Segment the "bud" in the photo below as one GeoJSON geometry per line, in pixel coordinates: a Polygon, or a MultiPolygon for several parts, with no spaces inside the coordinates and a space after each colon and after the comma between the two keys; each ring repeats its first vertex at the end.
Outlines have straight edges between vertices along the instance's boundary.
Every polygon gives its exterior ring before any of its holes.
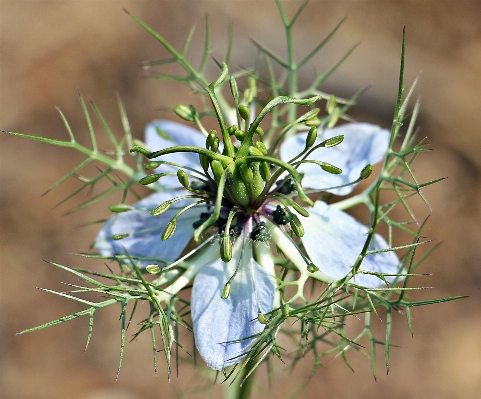
{"type": "Polygon", "coordinates": [[[336,146],[340,144],[344,140],[344,136],[343,135],[339,135],[328,139],[321,143],[324,147],[328,148],[336,146]]]}
{"type": "Polygon", "coordinates": [[[258,141],[255,143],[255,147],[264,155],[266,155],[268,151],[264,143],[260,141],[258,141]]]}
{"type": "Polygon", "coordinates": [[[362,170],[360,174],[360,178],[364,180],[365,179],[366,179],[371,175],[373,168],[371,164],[367,164],[362,170]]]}
{"type": "Polygon", "coordinates": [[[307,271],[310,273],[314,273],[318,271],[320,269],[312,263],[309,263],[307,267],[307,271]]]}
{"type": "Polygon", "coordinates": [[[146,271],[150,274],[159,274],[161,270],[161,269],[158,265],[154,264],[151,264],[146,266],[146,271]]]}
{"type": "Polygon", "coordinates": [[[231,288],[231,283],[229,282],[227,283],[226,283],[222,290],[221,297],[223,299],[227,299],[229,297],[231,288]]]}
{"type": "Polygon", "coordinates": [[[188,107],[184,105],[179,105],[174,108],[174,112],[182,119],[183,119],[187,121],[194,121],[194,116],[191,108],[188,107]]]}
{"type": "Polygon", "coordinates": [[[229,234],[224,233],[221,242],[221,247],[220,254],[222,261],[227,262],[229,262],[232,258],[232,243],[229,234]]]}
{"type": "Polygon", "coordinates": [[[213,143],[215,138],[216,138],[216,131],[214,130],[212,130],[208,135],[206,139],[206,142],[205,147],[209,150],[213,143]]]}
{"type": "Polygon", "coordinates": [[[239,105],[238,110],[239,114],[241,117],[243,119],[247,121],[248,120],[250,116],[250,112],[249,108],[245,105],[239,105]]]}
{"type": "Polygon", "coordinates": [[[300,238],[302,238],[304,234],[304,229],[300,221],[296,215],[292,213],[290,216],[291,216],[290,225],[294,233],[294,234],[300,238]]]}
{"type": "Polygon", "coordinates": [[[211,146],[211,150],[214,152],[218,152],[217,151],[219,147],[219,138],[215,137],[213,140],[213,142],[211,146]]]}
{"type": "Polygon", "coordinates": [[[314,145],[315,141],[316,141],[318,132],[317,133],[317,129],[314,125],[313,127],[311,127],[309,131],[306,139],[305,148],[307,149],[314,145]]]}
{"type": "Polygon", "coordinates": [[[143,185],[147,185],[155,182],[158,181],[161,176],[160,174],[153,174],[146,176],[139,180],[139,183],[143,185]]]}
{"type": "Polygon", "coordinates": [[[237,129],[234,133],[235,136],[239,141],[243,141],[245,137],[245,132],[239,129],[237,129]]]}
{"type": "Polygon", "coordinates": [[[170,238],[174,234],[176,227],[176,221],[173,219],[167,224],[165,229],[161,237],[162,240],[164,241],[170,238]]]}
{"type": "Polygon", "coordinates": [[[114,205],[108,206],[108,209],[112,212],[118,213],[123,212],[129,211],[134,209],[133,207],[127,204],[116,204],[118,205],[114,205]]]}
{"type": "Polygon", "coordinates": [[[261,312],[259,312],[258,315],[258,320],[261,324],[265,324],[265,325],[269,323],[269,321],[265,315],[261,312]]]}
{"type": "Polygon", "coordinates": [[[327,124],[327,128],[331,128],[336,125],[337,122],[341,114],[341,109],[337,107],[333,110],[333,111],[329,116],[328,122],[327,124]]]}
{"type": "Polygon", "coordinates": [[[240,129],[239,128],[237,125],[234,125],[230,126],[227,130],[230,136],[235,135],[235,132],[240,129]]]}
{"type": "Polygon", "coordinates": [[[129,234],[127,233],[123,233],[121,234],[116,234],[112,235],[112,239],[115,240],[121,240],[129,236],[129,234]]]}
{"type": "Polygon", "coordinates": [[[252,170],[247,164],[243,163],[238,166],[240,174],[241,174],[243,180],[248,184],[252,183],[253,179],[253,174],[252,170]]]}
{"type": "Polygon", "coordinates": [[[184,188],[188,189],[189,187],[189,180],[187,175],[183,170],[179,169],[177,172],[177,176],[180,183],[184,188]]]}
{"type": "Polygon", "coordinates": [[[331,95],[328,100],[326,104],[326,112],[331,115],[337,106],[337,101],[335,96],[333,95],[331,95]]]}
{"type": "Polygon", "coordinates": [[[262,127],[258,126],[256,129],[256,132],[261,138],[264,134],[264,129],[263,131],[262,127]]]}
{"type": "Polygon", "coordinates": [[[151,211],[151,215],[153,216],[157,216],[163,213],[169,209],[173,202],[174,201],[166,201],[151,211]]]}
{"type": "Polygon", "coordinates": [[[161,161],[151,161],[144,163],[144,169],[147,170],[153,170],[159,167],[162,163],[161,161]]]}
{"type": "Polygon", "coordinates": [[[269,179],[271,175],[271,171],[268,163],[264,161],[262,162],[260,162],[260,173],[263,180],[266,181],[269,179]]]}
{"type": "Polygon", "coordinates": [[[239,95],[238,87],[235,78],[232,76],[230,76],[230,80],[229,80],[231,92],[233,97],[235,101],[238,101],[239,95]]]}
{"type": "Polygon", "coordinates": [[[329,173],[334,174],[341,174],[343,170],[335,166],[325,162],[320,162],[320,165],[323,170],[329,173]]]}

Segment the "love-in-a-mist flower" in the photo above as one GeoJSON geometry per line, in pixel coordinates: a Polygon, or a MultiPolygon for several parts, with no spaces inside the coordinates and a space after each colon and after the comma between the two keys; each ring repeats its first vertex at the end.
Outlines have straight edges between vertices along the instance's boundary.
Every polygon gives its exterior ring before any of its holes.
{"type": "MultiPolygon", "coordinates": [[[[187,126],[167,121],[157,121],[146,127],[146,148],[136,146],[133,151],[141,152],[152,160],[145,167],[156,172],[142,179],[141,183],[160,190],[137,203],[130,210],[114,215],[104,225],[95,242],[96,249],[105,257],[128,256],[143,268],[153,264],[159,265],[166,288],[156,293],[158,300],[167,302],[193,280],[191,311],[196,346],[207,365],[216,370],[238,363],[264,328],[269,314],[279,307],[274,252],[280,253],[297,268],[304,279],[311,277],[329,283],[344,279],[351,271],[366,242],[368,229],[346,213],[321,201],[314,202],[306,195],[305,188],[341,195],[348,194],[357,182],[368,176],[373,164],[383,159],[388,146],[389,132],[369,124],[353,123],[330,129],[310,128],[308,132],[295,135],[281,142],[290,129],[308,122],[319,110],[313,110],[282,130],[272,146],[264,142],[260,123],[271,108],[284,103],[310,105],[319,98],[303,100],[281,97],[272,100],[254,119],[248,106],[238,105],[238,125],[227,126],[218,106],[212,85],[208,90],[220,124],[220,136],[215,130],[203,133],[187,126]],[[192,238],[198,246],[188,253],[183,254],[192,238]],[[307,207],[295,202],[298,197],[307,207]]],[[[374,253],[365,257],[350,283],[365,287],[376,287],[394,279],[389,276],[399,272],[399,261],[393,252],[383,252],[389,245],[378,235],[374,235],[369,247],[374,253]]],[[[176,111],[187,119],[196,111],[185,107],[176,111]]]]}

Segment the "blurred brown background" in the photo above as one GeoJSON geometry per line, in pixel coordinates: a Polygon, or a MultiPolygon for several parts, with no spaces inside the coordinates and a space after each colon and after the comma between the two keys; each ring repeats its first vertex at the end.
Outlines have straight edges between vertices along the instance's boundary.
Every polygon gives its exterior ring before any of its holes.
{"type": "MultiPolygon", "coordinates": [[[[434,274],[416,281],[419,286],[433,286],[433,290],[413,294],[417,298],[468,295],[468,299],[413,310],[414,339],[410,334],[403,317],[395,317],[393,342],[402,348],[392,348],[389,376],[383,367],[382,347],[379,351],[377,382],[370,374],[369,360],[354,351],[349,356],[356,371],[352,373],[340,359],[328,361],[309,378],[312,357],[308,354],[292,373],[276,361],[271,387],[264,369],[259,373],[254,397],[288,398],[478,398],[481,391],[481,267],[481,109],[481,3],[477,1],[391,1],[311,1],[294,30],[298,57],[308,52],[346,15],[347,21],[325,50],[311,63],[321,71],[328,69],[353,43],[362,42],[350,59],[329,79],[323,89],[347,97],[365,85],[373,85],[353,113],[356,117],[390,127],[396,95],[402,25],[407,29],[406,81],[409,85],[420,70],[424,71],[416,94],[421,97],[420,137],[426,137],[434,151],[419,158],[414,167],[420,181],[446,176],[450,178],[424,191],[433,209],[426,234],[442,245],[423,265],[420,271],[434,274]]],[[[14,333],[84,308],[79,304],[36,290],[35,286],[65,290],[60,281],[77,282],[71,276],[41,261],[45,259],[76,267],[94,268],[92,263],[68,254],[88,250],[98,227],[74,227],[108,215],[104,203],[71,216],[61,217],[69,208],[68,204],[52,210],[55,203],[78,185],[73,179],[45,197],[40,197],[45,190],[81,160],[75,152],[1,134],[0,206],[1,210],[0,397],[7,399],[80,399],[195,398],[220,397],[223,389],[210,383],[203,368],[181,363],[179,377],[174,376],[170,385],[165,378],[165,365],[160,361],[158,378],[154,376],[148,337],[128,344],[119,381],[115,381],[119,342],[118,314],[111,310],[101,311],[96,317],[91,347],[83,354],[88,319],[82,319],[28,335],[13,337],[14,333]]],[[[76,93],[77,88],[94,99],[114,129],[121,129],[114,96],[117,89],[123,96],[135,135],[141,139],[144,126],[153,118],[170,116],[156,108],[191,102],[189,91],[173,83],[142,80],[141,62],[166,56],[159,45],[122,11],[122,6],[141,18],[179,47],[194,19],[200,23],[194,41],[201,50],[204,16],[209,15],[215,57],[223,57],[228,23],[233,23],[235,48],[231,65],[252,66],[256,52],[247,39],[250,35],[280,54],[285,54],[283,32],[276,9],[272,1],[12,1],[0,1],[0,128],[59,139],[68,137],[53,106],[62,108],[78,137],[87,137],[76,93]]],[[[313,71],[307,66],[301,87],[307,86],[313,71]]],[[[414,210],[421,219],[430,211],[421,205],[414,210]]],[[[292,11],[299,1],[285,1],[287,10],[292,11]]],[[[197,59],[200,51],[193,48],[191,59],[197,59]]],[[[100,139],[100,148],[108,148],[106,139],[100,139]]],[[[85,197],[81,196],[69,204],[71,208],[85,197]]]]}

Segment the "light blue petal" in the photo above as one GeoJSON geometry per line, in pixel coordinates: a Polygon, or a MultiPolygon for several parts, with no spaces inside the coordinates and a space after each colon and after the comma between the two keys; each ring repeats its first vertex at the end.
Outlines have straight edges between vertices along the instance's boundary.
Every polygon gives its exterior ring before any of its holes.
{"type": "MultiPolygon", "coordinates": [[[[366,123],[350,123],[334,128],[328,129],[319,135],[315,145],[327,139],[335,136],[344,135],[344,141],[337,146],[329,148],[319,148],[309,155],[308,159],[326,162],[341,168],[343,172],[338,175],[329,174],[316,165],[311,163],[302,164],[297,170],[305,175],[302,181],[302,186],[316,189],[323,189],[343,185],[358,179],[363,168],[368,164],[374,164],[380,162],[386,154],[388,147],[390,135],[389,131],[378,126],[366,123]]],[[[281,160],[288,161],[304,150],[307,133],[302,133],[286,139],[280,149],[281,160]]],[[[325,191],[338,195],[347,195],[354,189],[355,185],[325,191]]]]}
{"type": "Polygon", "coordinates": [[[177,225],[174,235],[166,241],[162,241],[161,237],[166,225],[178,211],[193,201],[189,199],[177,201],[164,213],[158,216],[151,216],[150,211],[162,203],[173,198],[186,193],[186,191],[167,191],[152,194],[135,204],[135,210],[119,213],[109,218],[100,231],[94,242],[94,246],[101,255],[108,257],[119,255],[125,255],[127,251],[134,259],[147,258],[140,261],[140,266],[144,267],[149,264],[175,260],[181,254],[192,237],[194,229],[191,224],[200,219],[200,213],[206,211],[205,206],[197,206],[188,210],[177,219],[177,225]],[[128,237],[118,240],[111,238],[117,234],[129,234],[128,237]]]}
{"type": "Polygon", "coordinates": [[[248,240],[244,242],[240,236],[234,246],[234,255],[232,260],[226,264],[219,259],[205,265],[196,277],[193,286],[191,301],[191,309],[196,347],[207,365],[216,370],[220,370],[228,366],[238,363],[245,355],[248,348],[256,338],[242,339],[260,333],[265,328],[257,319],[259,312],[267,313],[272,310],[275,296],[274,278],[252,258],[252,243],[248,240]],[[226,299],[222,299],[221,294],[224,286],[234,273],[242,252],[242,256],[238,273],[232,282],[230,296],[226,299]]]}
{"type": "MultiPolygon", "coordinates": [[[[205,136],[197,130],[188,126],[175,122],[164,120],[156,120],[146,127],[145,134],[145,142],[149,151],[157,151],[178,145],[187,146],[193,146],[205,148],[205,136]],[[161,130],[165,137],[163,137],[158,133],[157,129],[161,130]]],[[[176,153],[165,155],[161,157],[153,159],[171,162],[193,168],[202,172],[198,154],[192,153],[176,153]]],[[[179,187],[180,185],[176,176],[165,176],[160,179],[159,183],[166,187],[179,187]]],[[[156,169],[156,173],[171,172],[176,172],[178,168],[166,165],[162,165],[156,169]]]]}
{"type": "MultiPolygon", "coordinates": [[[[328,277],[329,281],[337,281],[343,279],[351,270],[366,241],[368,228],[346,213],[329,206],[322,201],[318,201],[309,211],[310,217],[301,217],[301,221],[305,231],[302,241],[306,251],[313,263],[319,268],[319,272],[328,277]]],[[[377,272],[389,274],[398,273],[400,269],[400,263],[396,255],[391,251],[368,255],[361,264],[360,269],[366,271],[377,272]]],[[[384,285],[384,281],[373,275],[367,275],[357,274],[352,282],[367,288],[378,287],[384,285]]],[[[375,234],[369,249],[373,250],[388,249],[388,245],[380,235],[375,234]]],[[[395,281],[395,277],[386,277],[387,282],[395,281]]],[[[319,279],[324,279],[319,273],[319,279]]]]}

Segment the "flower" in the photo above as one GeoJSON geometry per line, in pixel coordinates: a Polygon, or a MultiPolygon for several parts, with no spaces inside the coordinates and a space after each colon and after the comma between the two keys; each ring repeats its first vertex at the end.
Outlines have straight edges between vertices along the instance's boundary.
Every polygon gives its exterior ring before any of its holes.
{"type": "MultiPolygon", "coordinates": [[[[168,301],[193,279],[191,310],[196,346],[207,365],[216,370],[238,363],[264,327],[262,315],[269,314],[277,305],[274,260],[268,245],[269,238],[299,270],[304,279],[311,277],[330,283],[344,279],[351,271],[366,242],[368,228],[346,213],[321,201],[312,202],[304,193],[304,187],[343,196],[352,192],[366,166],[381,161],[386,154],[390,133],[372,124],[352,123],[319,132],[312,130],[287,138],[280,147],[279,158],[273,158],[276,149],[267,149],[260,140],[253,143],[253,130],[246,147],[248,133],[235,126],[228,132],[242,142],[233,149],[223,149],[215,133],[203,134],[192,128],[170,121],[155,121],[146,128],[146,146],[156,153],[139,148],[135,149],[153,159],[146,165],[156,173],[143,179],[143,184],[151,184],[159,191],[138,202],[132,210],[114,215],[103,226],[94,243],[95,248],[105,257],[118,257],[127,254],[142,267],[155,263],[163,265],[164,270],[178,270],[165,290],[157,292],[159,301],[168,301]],[[186,255],[181,256],[192,238],[203,243],[186,255]],[[313,206],[305,208],[293,201],[294,194],[313,206]],[[306,253],[299,249],[295,236],[301,240],[306,253]],[[217,232],[208,236],[209,227],[217,228],[217,232]],[[293,235],[286,231],[285,225],[290,225],[293,235]]],[[[395,280],[391,275],[399,273],[400,262],[382,237],[376,234],[371,239],[369,250],[374,251],[363,259],[359,271],[349,282],[362,287],[376,287],[395,280]],[[375,274],[387,275],[382,279],[375,274]]]]}

